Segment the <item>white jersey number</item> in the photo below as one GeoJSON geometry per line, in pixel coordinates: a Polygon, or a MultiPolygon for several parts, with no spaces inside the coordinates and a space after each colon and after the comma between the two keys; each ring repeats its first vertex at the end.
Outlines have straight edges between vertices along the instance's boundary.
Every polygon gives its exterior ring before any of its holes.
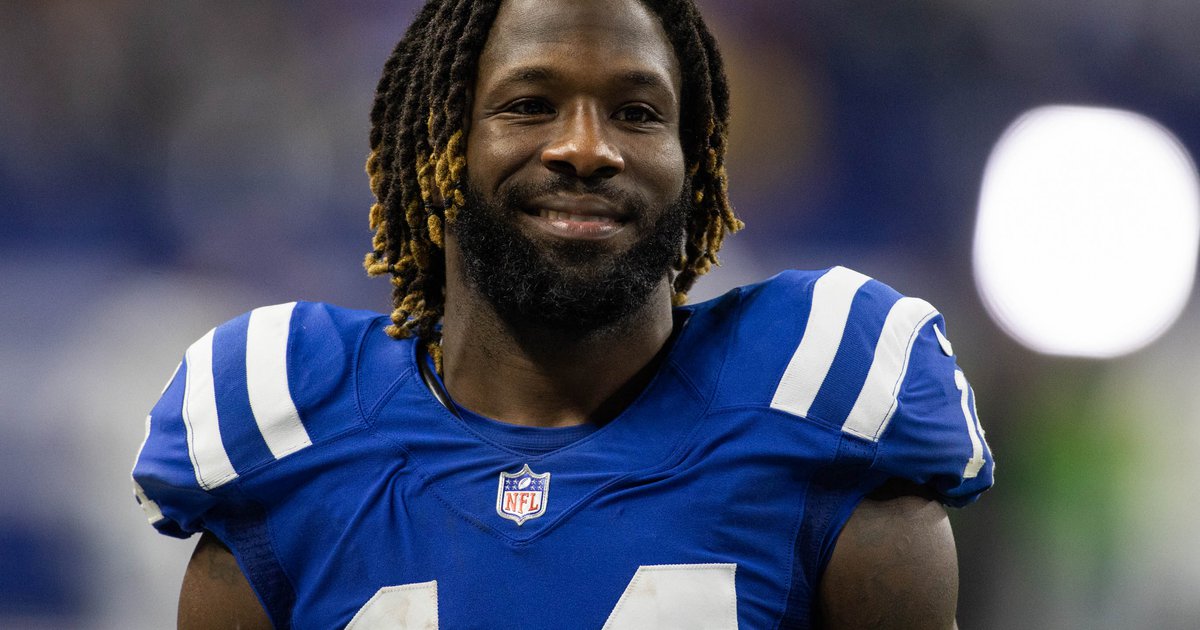
{"type": "MultiPolygon", "coordinates": [[[[737,626],[737,609],[735,579],[736,564],[683,564],[640,566],[616,604],[604,626],[604,630],[677,629],[735,630],[737,626]]],[[[348,630],[436,630],[438,626],[437,581],[381,588],[360,610],[347,627],[348,630]]]]}
{"type": "Polygon", "coordinates": [[[972,391],[962,371],[956,370],[954,376],[956,385],[960,392],[960,405],[965,421],[967,430],[972,446],[972,456],[968,461],[962,475],[964,479],[970,479],[976,477],[985,463],[984,451],[987,448],[982,429],[973,405],[972,391]]]}

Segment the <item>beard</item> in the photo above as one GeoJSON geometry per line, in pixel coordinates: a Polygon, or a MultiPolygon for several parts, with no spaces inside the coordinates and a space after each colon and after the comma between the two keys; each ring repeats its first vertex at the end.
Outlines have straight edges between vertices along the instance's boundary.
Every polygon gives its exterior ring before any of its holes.
{"type": "Polygon", "coordinates": [[[538,195],[579,188],[578,183],[564,176],[541,185],[517,185],[491,201],[471,185],[464,193],[466,203],[449,227],[459,244],[466,282],[488,300],[504,322],[512,327],[536,327],[561,332],[590,333],[611,329],[645,306],[650,296],[670,274],[673,262],[678,258],[691,205],[686,184],[674,201],[661,208],[653,208],[602,185],[588,188],[586,192],[604,196],[621,206],[643,234],[631,247],[615,253],[604,242],[534,239],[519,231],[514,214],[523,212],[524,202],[538,195]]]}

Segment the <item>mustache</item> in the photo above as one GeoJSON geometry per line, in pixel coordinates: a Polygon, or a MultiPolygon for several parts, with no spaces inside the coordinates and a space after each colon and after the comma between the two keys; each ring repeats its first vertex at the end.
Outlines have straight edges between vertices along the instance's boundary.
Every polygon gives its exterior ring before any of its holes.
{"type": "Polygon", "coordinates": [[[565,193],[572,194],[586,194],[604,198],[616,205],[631,211],[635,214],[641,214],[646,204],[641,200],[614,185],[610,180],[586,180],[561,174],[554,174],[549,178],[540,182],[516,183],[503,192],[502,198],[505,205],[509,207],[525,207],[531,199],[541,196],[565,193]]]}

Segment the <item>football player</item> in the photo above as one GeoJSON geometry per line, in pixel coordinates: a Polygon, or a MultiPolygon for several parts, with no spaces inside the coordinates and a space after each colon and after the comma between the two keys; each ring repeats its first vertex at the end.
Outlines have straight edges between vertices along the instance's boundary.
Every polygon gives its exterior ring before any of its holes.
{"type": "Polygon", "coordinates": [[[134,472],[135,492],[153,526],[171,536],[202,535],[184,577],[178,622],[184,628],[953,628],[958,578],[953,537],[943,505],[965,506],[991,485],[993,462],[941,316],[931,305],[846,268],[784,273],[703,304],[686,305],[688,288],[714,264],[724,236],[740,228],[726,194],[728,91],[717,46],[691,0],[430,0],[386,62],[371,115],[369,171],[375,236],[366,270],[390,278],[395,305],[390,316],[304,302],[263,307],[216,327],[192,345],[152,413],[134,472]]]}

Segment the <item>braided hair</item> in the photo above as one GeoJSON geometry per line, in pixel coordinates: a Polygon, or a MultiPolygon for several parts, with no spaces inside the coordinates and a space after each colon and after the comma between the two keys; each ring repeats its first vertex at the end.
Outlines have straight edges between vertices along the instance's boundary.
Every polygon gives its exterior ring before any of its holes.
{"type": "MultiPolygon", "coordinates": [[[[468,87],[474,83],[478,61],[502,0],[428,0],[385,64],[371,112],[370,153],[366,167],[375,201],[370,210],[370,228],[374,230],[373,249],[363,262],[369,276],[390,275],[393,289],[393,311],[387,332],[398,339],[418,335],[440,366],[439,331],[435,328],[444,311],[445,264],[443,248],[444,230],[465,203],[462,178],[466,167],[463,121],[468,107],[468,87]]],[[[682,305],[696,279],[714,266],[725,234],[742,228],[728,200],[725,161],[729,115],[729,94],[720,53],[692,0],[641,0],[660,19],[683,73],[680,136],[694,203],[686,224],[686,240],[675,266],[673,302],[682,305]]]]}

